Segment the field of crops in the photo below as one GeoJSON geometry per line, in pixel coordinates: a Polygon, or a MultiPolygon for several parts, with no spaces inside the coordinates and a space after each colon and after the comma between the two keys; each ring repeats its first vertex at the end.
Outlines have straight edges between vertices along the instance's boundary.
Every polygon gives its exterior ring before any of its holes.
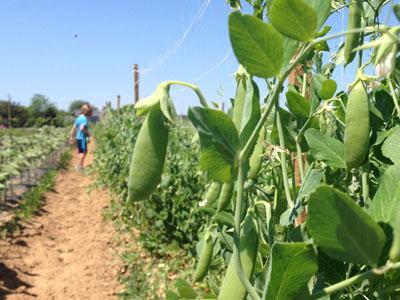
{"type": "MultiPolygon", "coordinates": [[[[115,192],[120,209],[115,217],[124,228],[139,227],[142,231],[142,245],[167,263],[172,255],[165,249],[172,244],[185,251],[190,260],[165,281],[163,297],[154,289],[142,290],[133,275],[125,280],[127,291],[122,295],[127,299],[140,294],[143,298],[240,300],[247,299],[399,299],[400,295],[400,164],[399,154],[400,120],[399,89],[400,85],[398,49],[400,26],[379,26],[379,14],[387,1],[351,1],[345,4],[329,0],[307,1],[300,0],[246,1],[255,9],[252,16],[237,11],[242,5],[239,0],[229,0],[234,11],[229,17],[229,32],[233,51],[240,65],[236,75],[237,91],[232,97],[232,106],[225,112],[218,104],[207,101],[198,86],[181,81],[166,81],[161,83],[150,96],[141,100],[132,108],[119,112],[108,111],[106,124],[97,131],[98,146],[95,159],[95,169],[101,174],[100,183],[109,186],[115,192]],[[198,96],[199,106],[189,108],[187,122],[176,115],[170,87],[175,85],[190,89],[198,96]],[[330,14],[349,6],[348,32],[328,33],[332,27],[323,25],[330,14]],[[347,90],[339,90],[333,74],[336,64],[352,66],[354,73],[347,90]],[[328,42],[336,42],[343,35],[344,44],[328,61],[321,58],[331,51],[328,42]],[[254,77],[262,78],[266,84],[261,86],[255,82],[254,77]],[[268,13],[268,22],[262,19],[268,13]]],[[[400,21],[399,4],[385,9],[400,21]]],[[[152,272],[149,281],[158,282],[159,278],[152,272]]],[[[161,274],[165,270],[156,266],[161,274]]]]}
{"type": "Polygon", "coordinates": [[[40,129],[26,129],[15,130],[1,129],[2,133],[0,143],[0,186],[1,196],[0,200],[4,203],[6,197],[14,197],[14,186],[19,184],[30,185],[35,183],[39,175],[36,171],[41,168],[48,168],[52,166],[60,153],[61,148],[65,145],[67,137],[67,132],[65,128],[44,127],[40,129]]]}
{"type": "MultiPolygon", "coordinates": [[[[65,149],[71,150],[67,145],[68,129],[48,127],[37,129],[0,129],[0,238],[0,293],[0,297],[14,294],[41,299],[131,299],[306,300],[310,299],[337,300],[400,300],[400,2],[392,0],[226,0],[228,34],[232,50],[215,66],[192,82],[169,80],[159,83],[148,96],[138,100],[138,64],[134,65],[135,105],[120,106],[121,95],[117,96],[117,110],[106,104],[98,124],[85,127],[93,109],[83,100],[77,100],[70,114],[60,113],[44,95],[36,95],[44,106],[35,115],[34,104],[27,108],[4,100],[0,126],[40,126],[44,124],[65,124],[74,119],[72,112],[80,109],[82,115],[75,122],[81,149],[72,153],[76,166],[56,174],[55,164],[65,149]],[[202,88],[200,79],[214,73],[230,56],[234,59],[235,73],[231,76],[233,89],[227,96],[219,89],[215,100],[202,88]],[[198,104],[191,106],[180,116],[177,92],[192,93],[198,104]],[[4,213],[20,208],[20,212],[8,227],[2,221],[4,213]],[[14,220],[25,215],[24,224],[14,220]]],[[[162,67],[179,48],[212,1],[205,0],[187,29],[155,63],[156,67],[144,68],[143,75],[159,69],[159,78],[164,78],[162,67]]],[[[66,47],[69,52],[86,53],[85,35],[76,33],[73,38],[77,48],[66,47]]],[[[113,66],[120,66],[116,56],[126,57],[122,52],[114,54],[113,66]]],[[[194,72],[196,65],[184,64],[180,64],[194,72]]],[[[125,25],[109,27],[125,32],[125,25]]],[[[105,33],[116,38],[119,31],[105,33]]],[[[199,41],[204,46],[215,41],[199,41]]],[[[141,3],[140,10],[151,11],[141,3]]],[[[99,3],[102,12],[110,12],[99,3]]],[[[113,21],[127,20],[118,16],[113,21]]],[[[165,32],[160,29],[159,40],[165,32]]],[[[81,55],[77,61],[86,61],[81,55]]]]}

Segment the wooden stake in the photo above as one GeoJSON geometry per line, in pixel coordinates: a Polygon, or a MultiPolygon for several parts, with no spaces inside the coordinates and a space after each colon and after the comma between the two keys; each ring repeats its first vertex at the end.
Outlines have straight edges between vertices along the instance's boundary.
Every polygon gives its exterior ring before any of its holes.
{"type": "Polygon", "coordinates": [[[8,100],[8,127],[11,128],[12,128],[11,119],[11,96],[9,95],[7,96],[8,100]]]}
{"type": "Polygon", "coordinates": [[[138,64],[134,64],[134,104],[136,104],[138,102],[139,98],[139,69],[138,64]]]}
{"type": "MultiPolygon", "coordinates": [[[[304,86],[302,81],[304,78],[305,69],[305,65],[301,64],[296,65],[289,75],[288,80],[289,85],[294,86],[296,90],[304,94],[306,99],[310,101],[312,95],[311,92],[312,77],[311,68],[311,61],[306,61],[307,66],[306,71],[307,71],[306,82],[304,86]],[[306,89],[303,93],[303,88],[305,86],[306,89]]],[[[300,176],[299,165],[296,155],[293,155],[292,159],[294,166],[295,185],[299,186],[302,184],[300,176]]],[[[295,220],[295,227],[299,226],[307,221],[307,207],[304,207],[304,209],[295,220]]],[[[303,165],[307,158],[307,155],[302,153],[301,157],[303,161],[303,165]]],[[[292,57],[292,61],[297,58],[298,52],[292,57]]]]}
{"type": "Polygon", "coordinates": [[[117,95],[117,105],[116,103],[117,107],[117,111],[119,112],[120,108],[120,99],[121,99],[120,95],[117,95]]]}

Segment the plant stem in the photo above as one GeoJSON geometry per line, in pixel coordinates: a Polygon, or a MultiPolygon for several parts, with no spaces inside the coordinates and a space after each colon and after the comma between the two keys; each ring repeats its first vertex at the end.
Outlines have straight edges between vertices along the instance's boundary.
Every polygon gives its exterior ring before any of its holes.
{"type": "MultiPolygon", "coordinates": [[[[300,177],[301,184],[304,180],[304,170],[302,156],[302,151],[300,143],[301,138],[300,133],[295,140],[296,141],[297,159],[298,166],[300,177]]],[[[302,95],[303,97],[304,99],[306,95],[307,83],[307,69],[306,69],[303,75],[302,95]]],[[[307,120],[305,124],[309,125],[307,124],[311,121],[309,121],[312,117],[311,115],[307,120]]],[[[304,126],[303,128],[300,130],[303,130],[304,126]]]]}
{"type": "Polygon", "coordinates": [[[310,116],[304,124],[300,131],[299,132],[296,138],[296,142],[300,142],[301,139],[304,134],[305,130],[309,127],[308,126],[313,118],[314,118],[314,115],[310,116]]]}
{"type": "Polygon", "coordinates": [[[297,156],[298,168],[299,170],[301,183],[305,182],[304,181],[304,176],[305,178],[304,172],[302,152],[301,146],[297,138],[296,140],[297,156]]]}
{"type": "Polygon", "coordinates": [[[354,276],[342,281],[332,285],[311,295],[311,299],[317,299],[324,296],[337,292],[354,284],[358,282],[366,279],[370,279],[376,276],[380,276],[392,270],[400,269],[400,262],[395,263],[390,263],[383,267],[379,268],[375,268],[360,274],[354,276]]]}
{"type": "Polygon", "coordinates": [[[391,95],[393,99],[394,104],[396,109],[397,114],[400,118],[400,109],[397,97],[394,89],[393,84],[391,79],[389,79],[388,82],[390,90],[391,95]]]}
{"type": "MultiPolygon", "coordinates": [[[[363,32],[365,33],[370,32],[387,32],[390,27],[382,25],[378,25],[380,26],[368,26],[366,27],[353,29],[336,33],[319,38],[313,41],[312,44],[314,44],[318,43],[322,41],[325,41],[336,38],[346,35],[363,32]]],[[[394,26],[396,27],[392,27],[392,28],[396,28],[399,26],[394,26]]],[[[396,36],[396,40],[398,41],[399,40],[396,36]]]]}
{"type": "MultiPolygon", "coordinates": [[[[288,207],[292,208],[293,206],[293,201],[291,197],[289,184],[288,179],[287,165],[286,158],[286,153],[284,152],[280,152],[279,154],[280,156],[283,179],[285,194],[288,206],[288,207]]],[[[279,112],[280,111],[276,110],[276,120],[279,139],[279,143],[281,148],[285,149],[285,145],[282,125],[279,112]]]]}
{"type": "Polygon", "coordinates": [[[244,175],[243,164],[243,160],[239,159],[238,171],[237,190],[237,196],[235,208],[234,225],[234,229],[233,257],[237,274],[240,280],[253,300],[260,300],[260,299],[256,291],[245,274],[243,268],[241,261],[240,254],[240,233],[241,217],[243,197],[244,175]]]}
{"type": "Polygon", "coordinates": [[[369,198],[369,190],[368,179],[369,173],[368,166],[366,166],[362,173],[362,184],[363,198],[364,206],[368,208],[370,206],[371,202],[369,198]]]}
{"type": "Polygon", "coordinates": [[[252,149],[251,146],[255,143],[258,136],[260,130],[267,118],[273,107],[275,106],[279,99],[279,95],[281,90],[283,86],[284,81],[291,71],[308,53],[313,47],[313,42],[304,47],[304,48],[289,67],[283,72],[281,76],[278,77],[278,81],[275,85],[269,101],[260,119],[252,133],[249,139],[242,150],[239,156],[243,159],[247,159],[252,149]]]}
{"type": "Polygon", "coordinates": [[[197,95],[201,104],[205,107],[208,107],[208,104],[204,96],[198,86],[196,85],[181,81],[171,80],[164,83],[171,85],[179,85],[187,87],[193,90],[197,95]]]}

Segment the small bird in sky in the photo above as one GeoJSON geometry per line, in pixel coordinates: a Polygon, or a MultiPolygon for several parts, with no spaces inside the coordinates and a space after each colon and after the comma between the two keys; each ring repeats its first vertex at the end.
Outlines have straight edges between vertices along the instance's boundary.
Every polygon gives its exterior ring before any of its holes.
{"type": "Polygon", "coordinates": [[[79,34],[77,32],[75,35],[74,33],[74,38],[78,38],[79,36],[79,34]]]}

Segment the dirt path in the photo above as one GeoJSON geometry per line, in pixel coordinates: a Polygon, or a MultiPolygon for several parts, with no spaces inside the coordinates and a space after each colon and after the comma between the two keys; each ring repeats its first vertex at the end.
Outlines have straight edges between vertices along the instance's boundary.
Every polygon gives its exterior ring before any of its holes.
{"type": "MultiPolygon", "coordinates": [[[[116,279],[118,271],[116,259],[113,255],[112,242],[113,233],[112,224],[104,222],[102,216],[103,209],[108,205],[109,199],[105,191],[95,190],[88,194],[86,189],[93,179],[78,173],[72,169],[68,171],[57,175],[55,190],[46,194],[47,203],[43,208],[41,214],[28,222],[20,236],[8,243],[0,245],[0,299],[18,300],[23,299],[97,299],[101,300],[116,299],[119,286],[116,279]]],[[[89,153],[87,163],[93,159],[93,154],[89,153]]]]}

